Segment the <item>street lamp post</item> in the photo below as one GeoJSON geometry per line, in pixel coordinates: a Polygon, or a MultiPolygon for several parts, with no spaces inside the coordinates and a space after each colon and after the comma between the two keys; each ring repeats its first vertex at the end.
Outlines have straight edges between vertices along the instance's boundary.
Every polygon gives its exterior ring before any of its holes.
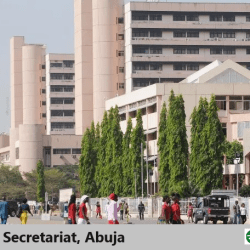
{"type": "Polygon", "coordinates": [[[143,198],[143,155],[144,157],[143,152],[143,143],[141,143],[141,179],[142,193],[142,200],[143,198]]]}
{"type": "Polygon", "coordinates": [[[239,173],[238,169],[240,161],[240,153],[237,152],[235,155],[235,162],[234,162],[236,166],[237,172],[237,189],[236,187],[237,191],[237,199],[238,197],[238,171],[239,173]]]}
{"type": "Polygon", "coordinates": [[[137,193],[136,184],[136,169],[134,169],[135,179],[135,199],[137,197],[137,193]]]}
{"type": "Polygon", "coordinates": [[[148,165],[148,142],[147,140],[146,147],[146,159],[147,173],[147,197],[149,193],[149,180],[148,165]]]}

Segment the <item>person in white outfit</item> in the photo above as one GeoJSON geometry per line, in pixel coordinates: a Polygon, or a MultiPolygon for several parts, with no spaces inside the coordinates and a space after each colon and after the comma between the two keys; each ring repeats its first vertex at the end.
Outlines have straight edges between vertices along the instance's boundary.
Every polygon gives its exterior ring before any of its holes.
{"type": "Polygon", "coordinates": [[[109,205],[108,208],[108,224],[119,224],[117,215],[117,211],[118,213],[121,207],[121,203],[118,208],[117,206],[118,196],[116,194],[112,193],[109,197],[110,201],[111,200],[109,205]]]}
{"type": "Polygon", "coordinates": [[[105,206],[105,210],[107,220],[108,218],[108,212],[109,202],[109,200],[105,206]]]}
{"type": "Polygon", "coordinates": [[[247,209],[246,211],[245,205],[243,202],[241,205],[240,211],[242,223],[243,225],[246,221],[247,209]]]}

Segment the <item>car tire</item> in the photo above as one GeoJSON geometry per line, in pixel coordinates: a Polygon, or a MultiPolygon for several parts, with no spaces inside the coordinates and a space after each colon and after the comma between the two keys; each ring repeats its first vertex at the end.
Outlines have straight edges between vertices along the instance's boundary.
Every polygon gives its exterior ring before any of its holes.
{"type": "Polygon", "coordinates": [[[203,220],[203,224],[208,224],[208,217],[205,215],[204,214],[203,220]]]}
{"type": "Polygon", "coordinates": [[[217,220],[215,220],[214,219],[213,224],[217,224],[217,220]]]}
{"type": "Polygon", "coordinates": [[[194,223],[197,224],[198,222],[197,216],[195,214],[194,219],[194,223]]]}
{"type": "Polygon", "coordinates": [[[14,210],[12,210],[10,214],[11,217],[15,217],[16,215],[16,211],[14,210]]]}

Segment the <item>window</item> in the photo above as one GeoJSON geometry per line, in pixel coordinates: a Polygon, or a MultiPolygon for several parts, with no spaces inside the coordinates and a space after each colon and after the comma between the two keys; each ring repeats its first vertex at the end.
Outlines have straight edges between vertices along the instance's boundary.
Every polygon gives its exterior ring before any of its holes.
{"type": "Polygon", "coordinates": [[[75,123],[59,122],[52,122],[51,125],[52,132],[54,129],[54,131],[60,129],[58,130],[67,129],[74,129],[75,123]]]}
{"type": "Polygon", "coordinates": [[[124,83],[119,83],[119,89],[124,89],[124,83]]]}
{"type": "Polygon", "coordinates": [[[197,31],[191,31],[187,32],[187,37],[199,37],[199,32],[197,31]]]}
{"type": "Polygon", "coordinates": [[[173,37],[186,37],[186,32],[182,31],[174,31],[173,33],[173,37]]]}
{"type": "Polygon", "coordinates": [[[42,93],[45,94],[46,94],[46,89],[42,89],[42,93]]]}
{"type": "Polygon", "coordinates": [[[188,48],[187,50],[187,54],[199,54],[199,48],[188,48]]]}
{"type": "Polygon", "coordinates": [[[46,118],[46,113],[42,113],[42,117],[45,118],[46,118]]]}
{"type": "Polygon", "coordinates": [[[123,17],[119,17],[117,20],[117,21],[119,24],[123,24],[124,22],[124,18],[123,17]]]}
{"type": "Polygon", "coordinates": [[[250,128],[250,122],[246,121],[244,122],[238,122],[237,125],[238,138],[243,138],[244,129],[246,128],[250,128]]]}
{"type": "Polygon", "coordinates": [[[174,14],[173,17],[173,21],[185,21],[185,15],[179,14],[174,14]]]}
{"type": "Polygon", "coordinates": [[[150,50],[150,54],[162,54],[162,48],[158,47],[151,47],[150,50]]]}
{"type": "Polygon", "coordinates": [[[46,77],[42,77],[42,81],[46,81],[46,77]]]}
{"type": "Polygon", "coordinates": [[[244,102],[244,110],[250,110],[250,96],[243,96],[244,102]]]}
{"type": "Polygon", "coordinates": [[[51,92],[63,92],[63,86],[52,85],[51,88],[51,92]]]}
{"type": "Polygon", "coordinates": [[[250,33],[248,31],[246,34],[246,38],[250,38],[250,33]]]}
{"type": "Polygon", "coordinates": [[[162,15],[158,14],[151,14],[150,16],[150,20],[158,21],[162,21],[162,15]]]}
{"type": "Polygon", "coordinates": [[[173,70],[186,70],[186,64],[174,64],[173,66],[173,70]]]}
{"type": "Polygon", "coordinates": [[[216,103],[218,108],[221,110],[226,110],[226,96],[215,96],[216,103]]]}
{"type": "Polygon", "coordinates": [[[148,31],[146,30],[133,30],[132,35],[132,37],[148,37],[149,35],[148,31]]]}
{"type": "Polygon", "coordinates": [[[246,22],[250,22],[250,15],[249,15],[247,16],[246,17],[246,22]]]}
{"type": "Polygon", "coordinates": [[[133,47],[133,53],[140,54],[148,54],[149,52],[149,48],[145,47],[133,47]]]}
{"type": "Polygon", "coordinates": [[[124,34],[118,34],[118,40],[124,40],[124,34]]]}
{"type": "Polygon", "coordinates": [[[162,37],[162,31],[152,30],[154,31],[150,31],[150,37],[162,37]]]}
{"type": "Polygon", "coordinates": [[[222,15],[210,15],[210,21],[220,21],[221,23],[222,19],[222,15]]]}
{"type": "Polygon", "coordinates": [[[63,104],[63,100],[65,99],[61,98],[51,98],[51,104],[63,104]]]}
{"type": "Polygon", "coordinates": [[[210,50],[210,54],[222,54],[222,48],[211,48],[210,50]]]}
{"type": "Polygon", "coordinates": [[[64,76],[64,80],[73,80],[74,78],[74,73],[65,73],[64,76]]]}
{"type": "Polygon", "coordinates": [[[122,113],[124,114],[120,114],[120,119],[121,121],[125,121],[126,119],[126,113],[122,113]]]}
{"type": "Polygon", "coordinates": [[[235,38],[235,32],[223,32],[223,38],[235,38]]]}
{"type": "Polygon", "coordinates": [[[74,116],[74,112],[76,111],[72,110],[64,110],[63,112],[65,117],[68,116],[74,116]]]}
{"type": "Polygon", "coordinates": [[[46,105],[46,101],[42,101],[42,105],[45,106],[46,105]]]}
{"type": "Polygon", "coordinates": [[[150,70],[162,71],[162,64],[157,64],[153,63],[155,64],[150,64],[150,70]]]}
{"type": "Polygon", "coordinates": [[[119,73],[124,73],[124,67],[119,67],[119,73]]]}
{"type": "Polygon", "coordinates": [[[242,103],[242,96],[229,96],[229,109],[231,110],[235,110],[242,111],[243,108],[242,103]]]}
{"type": "Polygon", "coordinates": [[[235,16],[233,15],[223,15],[223,21],[226,22],[235,22],[235,16]]]}
{"type": "Polygon", "coordinates": [[[65,91],[63,92],[73,92],[74,88],[73,86],[65,86],[63,90],[65,91]]]}
{"type": "Polygon", "coordinates": [[[173,54],[186,54],[186,49],[184,48],[177,48],[173,49],[173,54]]]}
{"type": "Polygon", "coordinates": [[[44,63],[42,66],[42,69],[46,69],[46,65],[44,63]]]}
{"type": "Polygon", "coordinates": [[[191,70],[196,71],[194,70],[199,70],[199,65],[197,64],[187,64],[187,70],[191,70]]]}
{"type": "Polygon", "coordinates": [[[199,21],[199,16],[197,15],[187,15],[187,21],[199,21]]]}
{"type": "Polygon", "coordinates": [[[72,150],[72,154],[81,154],[81,148],[73,148],[72,150]]]}
{"type": "Polygon", "coordinates": [[[222,129],[224,136],[227,136],[227,124],[225,123],[220,124],[222,125],[222,129]]]}
{"type": "Polygon", "coordinates": [[[133,65],[133,70],[149,70],[149,64],[143,63],[138,63],[133,65]]]}
{"type": "Polygon", "coordinates": [[[53,149],[53,154],[71,154],[71,149],[53,149]]]}
{"type": "Polygon", "coordinates": [[[132,13],[132,20],[148,20],[148,14],[142,13],[132,13]]]}
{"type": "Polygon", "coordinates": [[[50,67],[62,67],[62,63],[50,63],[50,67]]]}
{"type": "Polygon", "coordinates": [[[74,66],[74,61],[72,60],[65,60],[63,61],[64,67],[70,68],[73,68],[74,66]]]}
{"type": "Polygon", "coordinates": [[[19,148],[16,148],[16,159],[19,159],[19,148]]]}
{"type": "Polygon", "coordinates": [[[61,73],[51,73],[50,76],[51,80],[62,80],[63,78],[63,74],[61,73]]]}
{"type": "Polygon", "coordinates": [[[64,100],[64,104],[74,104],[74,98],[67,98],[65,99],[64,100]]]}
{"type": "Polygon", "coordinates": [[[63,116],[63,110],[51,110],[51,116],[54,117],[59,117],[63,116]]]}
{"type": "Polygon", "coordinates": [[[210,38],[222,38],[222,32],[216,31],[212,31],[214,32],[210,32],[210,38]]]}
{"type": "Polygon", "coordinates": [[[124,51],[118,51],[118,56],[124,56],[124,51]]]}
{"type": "Polygon", "coordinates": [[[235,54],[235,48],[224,48],[223,50],[223,54],[235,54]]]}
{"type": "Polygon", "coordinates": [[[246,49],[246,54],[250,54],[250,49],[246,49]]]}

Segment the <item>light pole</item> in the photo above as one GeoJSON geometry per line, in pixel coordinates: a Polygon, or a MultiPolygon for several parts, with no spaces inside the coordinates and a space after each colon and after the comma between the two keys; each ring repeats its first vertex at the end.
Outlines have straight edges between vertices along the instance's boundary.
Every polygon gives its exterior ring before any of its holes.
{"type": "Polygon", "coordinates": [[[148,165],[148,141],[147,139],[146,148],[146,159],[147,173],[147,196],[148,198],[149,190],[149,180],[148,165]]]}
{"type": "Polygon", "coordinates": [[[155,183],[156,179],[155,170],[156,164],[156,162],[155,159],[156,161],[155,157],[156,157],[155,153],[155,149],[156,145],[155,144],[155,140],[154,142],[154,195],[156,192],[156,181],[155,183]]]}
{"type": "Polygon", "coordinates": [[[143,152],[143,143],[141,143],[141,178],[142,192],[142,200],[143,198],[143,155],[144,157],[143,152]]]}
{"type": "Polygon", "coordinates": [[[236,166],[237,172],[237,199],[238,197],[238,171],[239,173],[238,169],[240,161],[240,153],[237,152],[235,155],[235,159],[234,162],[236,166]]]}
{"type": "Polygon", "coordinates": [[[135,179],[135,199],[137,196],[136,183],[136,169],[134,169],[135,179]]]}

